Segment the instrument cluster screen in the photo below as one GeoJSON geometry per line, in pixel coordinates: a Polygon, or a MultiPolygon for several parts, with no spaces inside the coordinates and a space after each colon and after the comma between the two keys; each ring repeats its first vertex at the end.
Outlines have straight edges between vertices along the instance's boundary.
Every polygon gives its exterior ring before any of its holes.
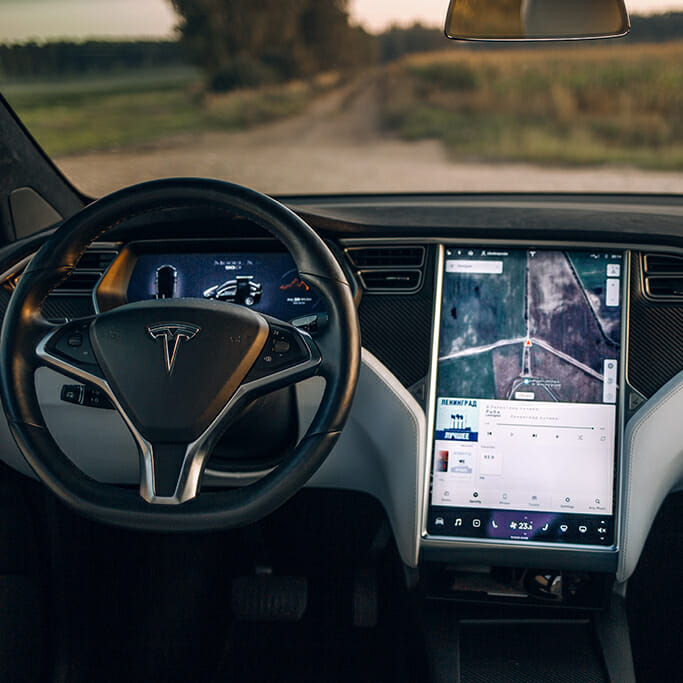
{"type": "Polygon", "coordinates": [[[127,295],[129,302],[151,299],[180,298],[197,298],[212,299],[242,305],[286,321],[321,310],[320,298],[299,275],[293,259],[288,253],[278,252],[258,253],[187,253],[143,254],[139,255],[128,286],[127,295]]]}
{"type": "Polygon", "coordinates": [[[623,253],[616,252],[450,248],[445,249],[434,407],[432,478],[427,530],[431,536],[607,546],[614,544],[614,504],[622,308],[623,253]]]}

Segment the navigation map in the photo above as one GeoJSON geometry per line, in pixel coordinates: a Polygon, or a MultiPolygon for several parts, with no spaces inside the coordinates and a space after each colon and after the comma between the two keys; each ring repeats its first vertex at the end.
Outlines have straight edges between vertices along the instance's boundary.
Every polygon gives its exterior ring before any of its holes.
{"type": "Polygon", "coordinates": [[[461,396],[490,399],[588,403],[615,403],[620,342],[622,254],[521,250],[487,251],[449,248],[446,253],[439,348],[437,396],[461,396]]]}

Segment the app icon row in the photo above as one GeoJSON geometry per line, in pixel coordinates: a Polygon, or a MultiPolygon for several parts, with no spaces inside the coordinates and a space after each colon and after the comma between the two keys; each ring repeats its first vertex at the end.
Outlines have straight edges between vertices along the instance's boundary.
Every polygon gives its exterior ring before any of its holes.
{"type": "Polygon", "coordinates": [[[532,540],[546,542],[610,545],[612,541],[612,532],[611,519],[597,516],[587,517],[548,513],[539,513],[456,510],[437,510],[431,511],[427,530],[431,535],[473,538],[485,538],[503,540],[532,540]]]}

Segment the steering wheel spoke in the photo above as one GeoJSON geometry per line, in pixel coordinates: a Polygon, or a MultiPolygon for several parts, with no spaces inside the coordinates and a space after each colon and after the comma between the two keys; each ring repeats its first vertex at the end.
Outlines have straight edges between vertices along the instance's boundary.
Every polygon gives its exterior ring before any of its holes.
{"type": "Polygon", "coordinates": [[[147,443],[141,454],[140,495],[149,503],[161,505],[178,505],[196,497],[199,491],[204,462],[208,454],[185,443],[147,443]]]}

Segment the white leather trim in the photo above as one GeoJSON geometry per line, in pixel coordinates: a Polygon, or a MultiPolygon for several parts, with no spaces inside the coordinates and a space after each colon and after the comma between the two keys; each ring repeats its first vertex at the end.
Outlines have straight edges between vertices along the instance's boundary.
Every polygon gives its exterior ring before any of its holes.
{"type": "Polygon", "coordinates": [[[139,485],[139,458],[136,444],[129,430],[118,412],[114,410],[96,409],[67,403],[61,400],[61,387],[65,384],[79,384],[75,381],[47,367],[39,367],[35,373],[35,386],[45,422],[54,439],[75,465],[97,481],[108,483],[139,485]]]}
{"type": "Polygon", "coordinates": [[[617,575],[617,581],[626,581],[635,569],[655,517],[665,497],[679,486],[683,473],[683,371],[664,385],[640,410],[627,424],[624,440],[623,480],[621,549],[617,575]]]}
{"type": "MultiPolygon", "coordinates": [[[[401,558],[409,566],[417,566],[421,525],[423,480],[425,468],[426,422],[424,411],[392,373],[370,353],[363,348],[359,383],[348,421],[334,449],[307,486],[362,491],[374,496],[383,506],[390,521],[401,558]]],[[[67,404],[60,400],[61,385],[72,382],[49,368],[40,368],[36,373],[36,386],[45,419],[58,444],[83,471],[102,482],[137,483],[139,463],[134,441],[118,413],[67,404]]],[[[296,384],[301,434],[310,424],[324,390],[324,381],[318,377],[296,384]]],[[[8,432],[4,440],[0,423],[0,442],[12,446],[4,450],[3,458],[20,471],[30,472],[8,432]]],[[[224,483],[248,484],[253,478],[236,481],[221,478],[224,483]]]]}
{"type": "MultiPolygon", "coordinates": [[[[359,382],[350,415],[337,444],[320,469],[309,482],[308,486],[349,489],[366,492],[378,499],[386,511],[403,563],[417,567],[421,524],[423,479],[425,467],[426,419],[423,409],[390,371],[371,353],[363,348],[359,382]]],[[[322,381],[309,380],[297,386],[302,431],[306,429],[319,402],[319,397],[323,387],[322,381]]]]}

